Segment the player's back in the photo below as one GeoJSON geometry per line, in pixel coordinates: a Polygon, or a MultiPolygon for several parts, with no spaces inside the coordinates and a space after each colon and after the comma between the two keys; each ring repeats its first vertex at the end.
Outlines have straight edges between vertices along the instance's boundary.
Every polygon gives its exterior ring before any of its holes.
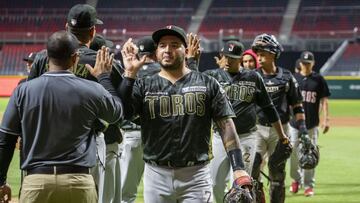
{"type": "Polygon", "coordinates": [[[67,71],[53,73],[52,72],[46,73],[40,77],[22,84],[17,88],[16,92],[18,100],[18,108],[21,113],[23,122],[22,123],[23,129],[27,129],[24,141],[28,143],[36,142],[36,145],[29,144],[23,146],[32,146],[32,148],[25,148],[24,153],[34,159],[26,159],[24,164],[34,166],[37,164],[36,155],[41,151],[42,155],[47,152],[46,156],[50,162],[45,164],[51,165],[51,160],[57,160],[57,163],[62,162],[64,165],[69,164],[79,164],[85,166],[92,167],[95,162],[95,155],[95,150],[91,145],[95,146],[94,137],[93,124],[97,118],[101,118],[111,123],[119,120],[121,115],[121,104],[115,101],[110,94],[99,84],[95,82],[79,78],[67,71]],[[92,140],[87,145],[83,145],[84,140],[92,140]],[[83,163],[84,160],[92,160],[92,163],[83,163]]]}

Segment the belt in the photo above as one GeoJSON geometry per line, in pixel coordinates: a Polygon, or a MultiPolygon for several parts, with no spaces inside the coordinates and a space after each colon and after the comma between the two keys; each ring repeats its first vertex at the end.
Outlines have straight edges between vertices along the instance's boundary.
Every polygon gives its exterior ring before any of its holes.
{"type": "Polygon", "coordinates": [[[127,131],[132,131],[141,130],[141,126],[139,125],[134,124],[132,125],[125,125],[121,127],[122,130],[127,131]]]}
{"type": "Polygon", "coordinates": [[[208,161],[160,161],[144,160],[147,163],[156,166],[160,166],[172,168],[177,168],[188,167],[207,164],[210,162],[208,161]]]}
{"type": "Polygon", "coordinates": [[[78,174],[79,173],[86,174],[90,174],[90,168],[86,167],[76,166],[40,166],[38,167],[33,168],[26,170],[25,171],[25,177],[26,175],[37,174],[55,174],[53,175],[60,174],[70,174],[74,173],[78,174]]]}

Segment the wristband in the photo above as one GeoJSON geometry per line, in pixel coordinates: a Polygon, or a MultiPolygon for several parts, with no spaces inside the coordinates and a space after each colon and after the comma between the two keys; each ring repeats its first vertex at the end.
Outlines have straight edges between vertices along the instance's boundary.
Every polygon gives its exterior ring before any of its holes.
{"type": "Polygon", "coordinates": [[[244,170],[244,164],[242,158],[242,154],[241,149],[233,149],[228,152],[228,156],[232,167],[233,171],[238,170],[244,170]]]}
{"type": "Polygon", "coordinates": [[[297,106],[293,108],[293,113],[296,114],[301,113],[305,113],[304,110],[305,109],[301,106],[297,106]]]}

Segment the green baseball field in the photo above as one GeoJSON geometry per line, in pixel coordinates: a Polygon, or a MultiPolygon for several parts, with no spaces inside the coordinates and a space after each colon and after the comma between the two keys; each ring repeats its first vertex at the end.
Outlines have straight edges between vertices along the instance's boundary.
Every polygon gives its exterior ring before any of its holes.
{"type": "MultiPolygon", "coordinates": [[[[321,159],[316,171],[316,178],[315,195],[312,197],[305,197],[303,194],[304,190],[302,189],[295,195],[289,193],[288,191],[291,180],[287,175],[286,188],[287,193],[286,200],[287,203],[302,203],[306,202],[323,203],[339,203],[360,202],[360,177],[359,173],[360,169],[360,100],[332,100],[330,103],[330,112],[331,124],[330,131],[324,135],[320,133],[319,143],[320,147],[321,159]]],[[[17,149],[14,156],[9,170],[8,177],[8,181],[12,188],[14,202],[17,202],[17,198],[20,185],[19,154],[17,149]]],[[[8,98],[0,98],[0,118],[1,118],[8,102],[8,98]]],[[[139,189],[139,194],[136,202],[143,202],[142,184],[139,189]]],[[[267,181],[265,179],[265,192],[268,193],[267,181]]]]}

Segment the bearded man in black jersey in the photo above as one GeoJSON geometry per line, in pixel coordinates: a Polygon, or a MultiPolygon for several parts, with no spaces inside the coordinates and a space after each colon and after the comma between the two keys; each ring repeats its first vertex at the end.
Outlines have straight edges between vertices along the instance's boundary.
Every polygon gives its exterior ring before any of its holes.
{"type": "Polygon", "coordinates": [[[145,61],[145,57],[137,59],[135,45],[129,40],[124,44],[122,52],[125,69],[124,79],[120,92],[125,101],[125,106],[127,117],[132,114],[140,116],[142,139],[144,150],[145,169],[144,174],[144,202],[158,202],[162,203],[181,202],[212,202],[212,187],[210,174],[209,162],[212,157],[211,148],[211,124],[213,119],[218,126],[226,150],[230,158],[234,173],[234,184],[248,187],[251,183],[250,178],[244,169],[239,141],[234,124],[231,118],[234,114],[230,104],[226,97],[225,93],[216,80],[196,71],[191,71],[185,64],[185,56],[187,44],[186,35],[183,29],[176,26],[168,26],[154,32],[152,37],[157,45],[156,55],[162,70],[157,74],[134,81],[137,71],[145,61]]]}

